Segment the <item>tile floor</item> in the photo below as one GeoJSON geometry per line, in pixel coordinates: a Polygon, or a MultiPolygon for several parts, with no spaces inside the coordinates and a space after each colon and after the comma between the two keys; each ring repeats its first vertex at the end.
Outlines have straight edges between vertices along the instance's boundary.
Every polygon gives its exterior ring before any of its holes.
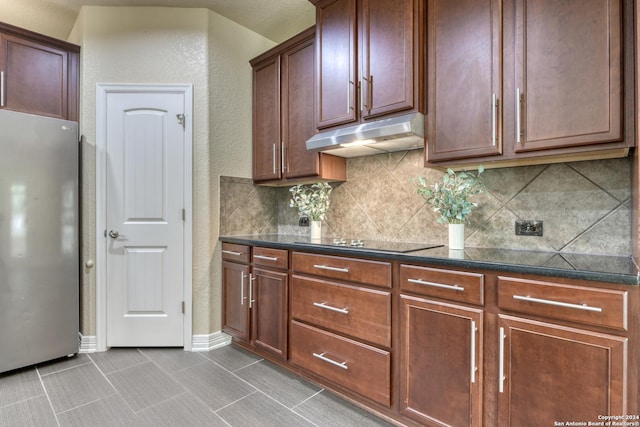
{"type": "Polygon", "coordinates": [[[152,426],[240,426],[297,426],[390,426],[386,422],[334,396],[325,390],[290,373],[255,355],[231,345],[204,353],[185,352],[181,349],[112,349],[103,353],[82,354],[68,359],[62,359],[32,367],[0,374],[0,426],[4,427],[129,426],[141,427],[152,426]]]}

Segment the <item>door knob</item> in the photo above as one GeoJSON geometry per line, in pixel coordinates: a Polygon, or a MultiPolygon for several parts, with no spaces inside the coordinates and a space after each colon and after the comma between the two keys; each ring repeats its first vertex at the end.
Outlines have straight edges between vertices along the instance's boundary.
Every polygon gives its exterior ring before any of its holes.
{"type": "Polygon", "coordinates": [[[125,236],[121,236],[119,232],[116,230],[110,230],[108,233],[111,238],[116,239],[119,237],[123,237],[125,236]]]}

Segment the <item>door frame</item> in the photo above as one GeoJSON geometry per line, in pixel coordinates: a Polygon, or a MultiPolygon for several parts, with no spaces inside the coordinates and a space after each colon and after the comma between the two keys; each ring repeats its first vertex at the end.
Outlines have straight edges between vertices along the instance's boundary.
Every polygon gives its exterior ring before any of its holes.
{"type": "Polygon", "coordinates": [[[189,84],[118,84],[96,83],[96,264],[96,351],[107,351],[107,299],[106,295],[107,259],[107,239],[105,235],[106,225],[106,175],[107,171],[106,140],[106,127],[107,103],[108,93],[181,93],[184,97],[185,132],[184,179],[183,197],[186,214],[183,223],[184,230],[183,251],[183,299],[185,307],[183,321],[183,342],[185,351],[192,351],[192,223],[193,129],[193,86],[189,84]]]}

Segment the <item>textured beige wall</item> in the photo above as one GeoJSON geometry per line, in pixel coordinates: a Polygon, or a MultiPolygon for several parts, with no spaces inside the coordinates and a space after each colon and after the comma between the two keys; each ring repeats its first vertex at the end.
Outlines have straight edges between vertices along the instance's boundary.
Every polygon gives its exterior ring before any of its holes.
{"type": "MultiPolygon", "coordinates": [[[[251,70],[248,60],[273,46],[272,42],[206,9],[106,7],[83,7],[69,40],[82,46],[81,79],[81,132],[85,137],[83,167],[83,263],[96,257],[95,193],[96,83],[192,83],[194,93],[193,156],[193,334],[208,334],[220,330],[220,279],[218,242],[219,204],[219,175],[231,171],[242,176],[251,175],[251,114],[251,70]]],[[[82,334],[96,335],[95,301],[95,269],[85,269],[82,279],[82,334]]]]}

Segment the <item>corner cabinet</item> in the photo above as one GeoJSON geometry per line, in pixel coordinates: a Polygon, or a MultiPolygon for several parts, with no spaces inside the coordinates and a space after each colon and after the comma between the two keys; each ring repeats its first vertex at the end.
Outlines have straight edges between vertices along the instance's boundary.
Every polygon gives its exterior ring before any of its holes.
{"type": "Polygon", "coordinates": [[[314,45],[315,29],[311,28],[251,61],[253,69],[253,178],[256,183],[271,185],[282,185],[293,184],[303,180],[321,180],[344,181],[346,177],[346,163],[344,159],[322,153],[310,152],[306,150],[306,141],[315,133],[314,110],[314,64],[315,52],[314,45]]]}
{"type": "Polygon", "coordinates": [[[462,1],[428,0],[428,100],[426,165],[431,166],[502,163],[506,165],[625,156],[634,144],[633,127],[633,4],[627,0],[592,0],[585,2],[562,0],[466,0],[462,1]]]}
{"type": "Polygon", "coordinates": [[[423,94],[421,81],[424,57],[422,53],[424,1],[410,0],[322,0],[312,2],[316,5],[317,15],[316,54],[317,110],[316,127],[320,129],[374,119],[390,114],[410,110],[423,111],[423,94]]]}
{"type": "Polygon", "coordinates": [[[222,329],[245,344],[267,352],[279,359],[287,360],[288,332],[288,277],[287,273],[288,263],[287,251],[267,248],[252,248],[248,246],[224,243],[222,251],[223,324],[222,329]],[[251,258],[252,265],[248,264],[251,258]]]}
{"type": "Polygon", "coordinates": [[[80,47],[75,45],[38,34],[2,23],[0,23],[0,108],[21,112],[75,121],[78,121],[79,77],[79,61],[80,47]]]}

